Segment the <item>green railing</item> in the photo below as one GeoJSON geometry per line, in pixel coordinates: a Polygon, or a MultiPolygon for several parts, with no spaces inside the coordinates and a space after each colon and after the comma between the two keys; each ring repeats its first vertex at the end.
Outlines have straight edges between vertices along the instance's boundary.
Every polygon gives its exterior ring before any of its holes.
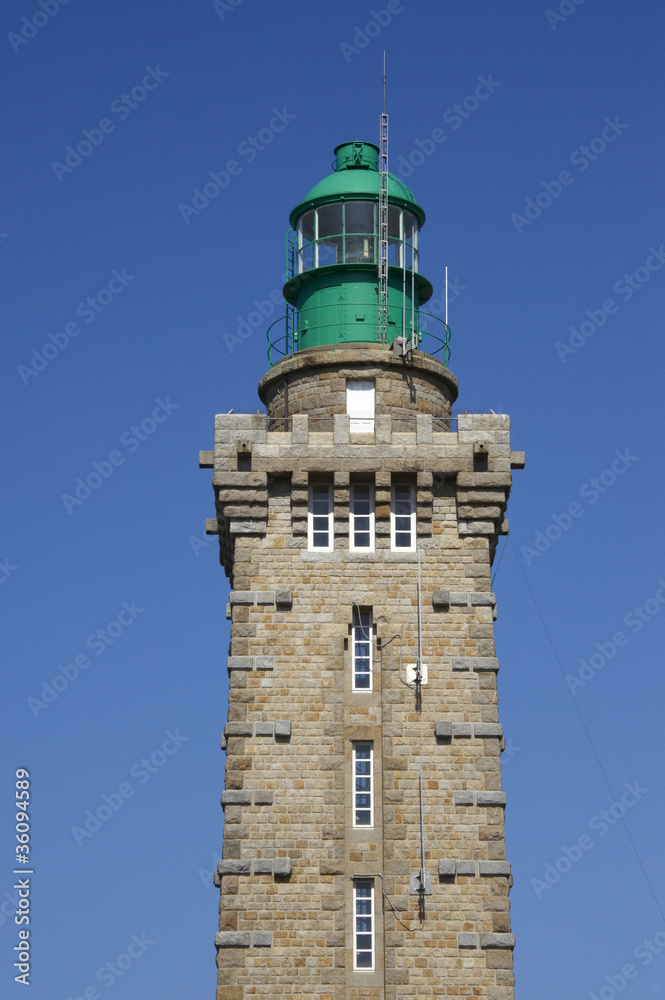
{"type": "MultiPolygon", "coordinates": [[[[269,365],[272,367],[284,358],[292,356],[295,352],[308,346],[300,342],[310,333],[315,334],[321,343],[321,331],[329,330],[329,338],[326,342],[336,349],[342,349],[352,343],[364,343],[373,344],[371,340],[358,341],[352,337],[348,338],[342,335],[354,329],[343,323],[321,324],[301,330],[298,327],[298,315],[295,309],[289,309],[286,314],[273,322],[267,331],[269,365]]],[[[419,309],[415,314],[417,349],[430,356],[437,357],[447,368],[450,357],[450,328],[439,317],[419,309]],[[434,330],[427,327],[434,324],[434,330]]],[[[412,339],[411,327],[408,321],[411,314],[407,314],[407,326],[404,334],[401,328],[391,324],[388,332],[390,341],[401,336],[412,339]]],[[[368,327],[376,334],[376,341],[378,344],[378,322],[368,327]]]]}

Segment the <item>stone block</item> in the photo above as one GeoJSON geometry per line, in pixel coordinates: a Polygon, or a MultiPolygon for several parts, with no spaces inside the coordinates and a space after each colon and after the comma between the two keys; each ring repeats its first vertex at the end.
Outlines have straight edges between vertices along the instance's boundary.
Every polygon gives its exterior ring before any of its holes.
{"type": "Polygon", "coordinates": [[[246,948],[250,947],[251,940],[251,936],[250,932],[226,931],[228,932],[218,932],[215,937],[215,944],[216,948],[246,948]]]}
{"type": "Polygon", "coordinates": [[[499,668],[499,662],[497,657],[474,657],[472,660],[472,666],[473,670],[478,672],[483,671],[487,671],[498,672],[499,668]]]}
{"type": "Polygon", "coordinates": [[[273,805],[274,794],[272,790],[263,789],[254,791],[254,805],[273,805]]]}
{"type": "Polygon", "coordinates": [[[239,590],[230,592],[230,601],[231,605],[254,605],[255,601],[255,594],[251,591],[242,591],[239,590]]]}
{"type": "Polygon", "coordinates": [[[471,791],[456,791],[454,794],[454,801],[455,805],[474,805],[474,793],[471,791]]]}
{"type": "Polygon", "coordinates": [[[268,737],[272,737],[274,728],[273,723],[265,722],[255,722],[255,734],[258,738],[260,736],[268,737]]]}
{"type": "Polygon", "coordinates": [[[469,601],[468,600],[469,596],[468,592],[450,592],[450,602],[451,606],[468,606],[469,601]]]}
{"type": "Polygon", "coordinates": [[[256,656],[254,659],[254,670],[274,670],[275,660],[274,656],[256,656]]]}
{"type": "Polygon", "coordinates": [[[456,873],[456,862],[453,860],[438,860],[438,873],[440,877],[453,877],[456,873]]]}
{"type": "Polygon", "coordinates": [[[274,731],[275,737],[290,737],[292,732],[292,725],[291,721],[285,720],[279,720],[275,722],[274,731]]]}
{"type": "Polygon", "coordinates": [[[287,876],[291,874],[292,870],[292,863],[290,858],[276,858],[274,861],[274,876],[287,876]]]}
{"type": "Polygon", "coordinates": [[[504,792],[486,791],[479,791],[476,796],[477,806],[506,806],[506,795],[504,792]]]}
{"type": "Polygon", "coordinates": [[[227,670],[242,670],[251,671],[254,666],[254,658],[250,656],[229,656],[227,660],[227,670]]]}
{"type": "Polygon", "coordinates": [[[446,590],[437,590],[433,592],[432,599],[432,604],[435,609],[446,608],[450,605],[450,592],[446,590]]]}
{"type": "Polygon", "coordinates": [[[252,805],[252,792],[244,790],[227,790],[222,793],[221,801],[223,806],[230,805],[252,805]]]}
{"type": "Polygon", "coordinates": [[[471,668],[471,657],[453,657],[451,661],[452,671],[469,671],[471,668]]]}
{"type": "Polygon", "coordinates": [[[456,867],[457,875],[459,876],[476,877],[476,862],[472,860],[470,861],[460,861],[462,860],[456,862],[456,867]]]}
{"type": "Polygon", "coordinates": [[[218,863],[217,871],[220,876],[231,875],[249,875],[251,871],[251,862],[248,860],[223,860],[218,863]]]}
{"type": "Polygon", "coordinates": [[[456,738],[470,738],[472,734],[472,723],[453,723],[453,733],[456,738]]]}
{"type": "Polygon", "coordinates": [[[474,736],[477,738],[485,738],[496,737],[501,738],[503,735],[503,729],[501,724],[497,723],[476,723],[474,726],[474,736]]]}
{"type": "Polygon", "coordinates": [[[271,605],[275,603],[275,591],[267,592],[260,591],[256,593],[256,598],[255,603],[258,605],[271,605]]]}
{"type": "Polygon", "coordinates": [[[292,590],[279,590],[275,592],[275,601],[276,605],[284,607],[291,607],[293,603],[292,590]]]}
{"type": "Polygon", "coordinates": [[[232,607],[230,603],[230,602],[226,604],[226,619],[228,620],[232,620],[232,607]]]}
{"type": "Polygon", "coordinates": [[[226,723],[224,733],[227,738],[232,737],[251,737],[253,734],[253,723],[249,722],[244,722],[234,721],[226,723]]]}
{"type": "Polygon", "coordinates": [[[253,875],[264,874],[272,874],[273,870],[273,863],[272,859],[255,859],[253,862],[253,875]]]}
{"type": "Polygon", "coordinates": [[[389,969],[385,969],[384,976],[386,984],[397,984],[408,985],[409,981],[409,974],[407,969],[389,969]]]}
{"type": "Polygon", "coordinates": [[[458,932],[457,937],[457,943],[459,948],[478,948],[478,936],[476,933],[468,932],[458,932]]]}
{"type": "Polygon", "coordinates": [[[440,721],[435,723],[435,737],[446,739],[452,737],[453,727],[453,723],[446,721],[440,721]]]}
{"type": "Polygon", "coordinates": [[[256,948],[261,948],[272,947],[273,943],[273,933],[266,931],[252,931],[252,945],[256,948]]]}
{"type": "Polygon", "coordinates": [[[496,597],[493,593],[487,592],[472,592],[470,595],[470,603],[474,606],[494,606],[496,603],[496,597]]]}
{"type": "Polygon", "coordinates": [[[479,861],[479,876],[511,876],[511,864],[505,861],[479,861]]]}
{"type": "Polygon", "coordinates": [[[486,949],[513,949],[515,946],[515,938],[513,934],[495,933],[488,933],[480,935],[480,947],[486,949]]]}

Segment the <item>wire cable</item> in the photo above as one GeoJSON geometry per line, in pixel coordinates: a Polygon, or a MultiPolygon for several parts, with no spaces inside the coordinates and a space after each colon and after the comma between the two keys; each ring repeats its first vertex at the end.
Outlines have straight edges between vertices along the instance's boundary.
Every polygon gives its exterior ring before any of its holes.
{"type": "MultiPolygon", "coordinates": [[[[542,625],[562,676],[574,705],[580,722],[593,752],[599,768],[613,801],[617,801],[617,799],[588,727],[575,697],[566,680],[565,672],[559,656],[536,599],[514,545],[510,538],[511,546],[542,625]]],[[[661,918],[665,921],[665,915],[640,855],[623,816],[620,820],[661,918]]]]}

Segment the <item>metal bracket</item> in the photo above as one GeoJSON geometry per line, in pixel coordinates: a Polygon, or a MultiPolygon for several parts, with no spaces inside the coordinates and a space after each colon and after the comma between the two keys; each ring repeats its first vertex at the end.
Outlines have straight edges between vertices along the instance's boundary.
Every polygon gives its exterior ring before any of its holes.
{"type": "Polygon", "coordinates": [[[410,874],[410,894],[432,895],[431,879],[431,875],[423,870],[418,870],[420,871],[410,874]]]}

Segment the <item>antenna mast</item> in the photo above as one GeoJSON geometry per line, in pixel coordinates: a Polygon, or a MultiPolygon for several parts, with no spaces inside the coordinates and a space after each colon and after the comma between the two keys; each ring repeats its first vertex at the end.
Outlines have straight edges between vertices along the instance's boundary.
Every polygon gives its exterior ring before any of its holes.
{"type": "Polygon", "coordinates": [[[378,269],[378,339],[380,343],[386,343],[388,319],[387,312],[388,284],[388,116],[386,112],[386,58],[384,50],[383,85],[383,112],[380,117],[379,191],[378,220],[379,246],[378,269]]]}

